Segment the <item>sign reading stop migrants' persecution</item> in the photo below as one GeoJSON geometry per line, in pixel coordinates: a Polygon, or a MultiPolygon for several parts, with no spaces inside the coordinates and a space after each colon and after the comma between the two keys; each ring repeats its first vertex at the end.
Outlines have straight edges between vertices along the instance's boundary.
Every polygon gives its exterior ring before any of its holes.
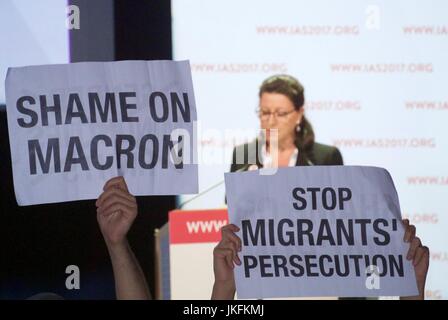
{"type": "Polygon", "coordinates": [[[19,205],[27,205],[97,198],[106,180],[114,176],[123,175],[133,195],[159,195],[197,193],[197,177],[196,150],[192,126],[197,119],[190,67],[188,61],[121,61],[100,63],[94,62],[9,68],[6,80],[6,94],[7,112],[16,199],[19,205]]]}
{"type": "Polygon", "coordinates": [[[369,296],[404,296],[417,295],[416,279],[411,262],[405,258],[410,244],[403,241],[404,234],[398,198],[391,176],[385,169],[370,167],[328,166],[281,168],[273,175],[262,175],[257,171],[241,173],[226,173],[225,180],[230,222],[240,227],[238,234],[242,241],[241,264],[235,270],[237,293],[239,298],[307,297],[316,296],[364,297],[369,296]]]}

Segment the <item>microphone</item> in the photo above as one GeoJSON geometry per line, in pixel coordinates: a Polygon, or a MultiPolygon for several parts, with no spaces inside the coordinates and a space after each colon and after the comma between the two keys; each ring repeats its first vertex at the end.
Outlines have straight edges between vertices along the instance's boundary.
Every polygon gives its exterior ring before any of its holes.
{"type": "MultiPolygon", "coordinates": [[[[190,202],[200,197],[223,184],[225,181],[226,180],[222,180],[217,183],[211,186],[199,193],[193,197],[183,202],[176,207],[176,209],[182,209],[183,207],[184,206],[190,202]]],[[[234,172],[234,173],[239,172],[245,171],[249,169],[253,164],[245,164],[244,166],[234,172]]],[[[256,165],[258,169],[258,167],[256,164],[255,167],[256,165]]]]}

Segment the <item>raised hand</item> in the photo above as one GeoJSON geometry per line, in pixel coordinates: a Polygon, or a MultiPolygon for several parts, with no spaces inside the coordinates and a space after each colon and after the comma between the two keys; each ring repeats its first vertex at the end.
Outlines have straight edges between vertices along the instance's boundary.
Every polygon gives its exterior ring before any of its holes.
{"type": "Polygon", "coordinates": [[[235,289],[234,269],[235,265],[242,265],[237,253],[241,251],[241,239],[234,233],[239,231],[239,229],[236,225],[230,224],[225,226],[221,229],[222,239],[215,248],[213,254],[213,262],[215,281],[212,295],[212,299],[234,299],[235,289]]]}
{"type": "Polygon", "coordinates": [[[411,297],[407,297],[410,299],[424,299],[424,295],[426,278],[428,272],[430,255],[428,247],[422,245],[421,241],[416,235],[416,227],[410,224],[408,219],[404,219],[403,223],[405,227],[404,241],[410,243],[410,246],[407,255],[407,259],[412,261],[412,265],[413,264],[419,292],[419,296],[411,297]]]}
{"type": "Polygon", "coordinates": [[[103,189],[103,192],[96,202],[97,210],[97,219],[104,238],[108,246],[126,243],[126,236],[131,226],[137,215],[137,205],[135,197],[130,194],[125,181],[123,177],[115,177],[106,182],[103,189]]]}

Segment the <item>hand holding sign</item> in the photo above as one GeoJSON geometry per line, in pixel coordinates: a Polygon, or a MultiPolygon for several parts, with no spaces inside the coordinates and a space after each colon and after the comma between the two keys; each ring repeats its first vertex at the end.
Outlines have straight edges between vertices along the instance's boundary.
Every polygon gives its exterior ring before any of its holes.
{"type": "Polygon", "coordinates": [[[408,219],[404,219],[403,223],[406,229],[405,230],[404,241],[410,243],[409,250],[407,254],[407,259],[412,261],[416,277],[417,285],[419,292],[419,296],[408,297],[408,299],[424,299],[425,288],[426,278],[429,266],[429,251],[428,247],[422,245],[421,241],[416,235],[416,228],[414,225],[410,225],[408,219]]]}
{"type": "Polygon", "coordinates": [[[107,181],[103,189],[104,191],[100,196],[96,202],[97,210],[97,218],[101,231],[108,246],[123,245],[126,241],[126,236],[131,226],[137,215],[137,205],[135,197],[130,194],[125,181],[123,177],[116,177],[107,181]]]}
{"type": "Polygon", "coordinates": [[[114,274],[116,293],[117,299],[130,299],[132,300],[151,299],[151,295],[148,288],[145,277],[139,264],[131,248],[128,243],[126,236],[134,221],[138,213],[138,209],[135,197],[130,194],[124,178],[120,176],[111,179],[104,184],[103,192],[98,199],[96,203],[97,209],[97,219],[108,249],[111,259],[114,274]]]}
{"type": "Polygon", "coordinates": [[[240,256],[242,264],[235,268],[235,279],[238,298],[302,297],[321,296],[359,297],[376,296],[414,296],[422,292],[427,271],[424,248],[420,249],[421,243],[415,236],[415,227],[409,225],[406,237],[410,245],[402,241],[406,228],[402,223],[398,197],[389,173],[384,169],[370,167],[329,166],[315,167],[280,168],[275,175],[263,175],[258,172],[226,173],[226,188],[230,221],[241,228],[242,249],[240,256]]]}
{"type": "MultiPolygon", "coordinates": [[[[236,265],[242,265],[237,253],[240,252],[241,240],[236,234],[241,229],[232,223],[222,228],[222,239],[215,248],[214,253],[214,267],[215,281],[212,295],[212,299],[223,299],[228,300],[234,298],[235,290],[235,283],[233,271],[236,265]]],[[[402,297],[402,299],[424,299],[424,294],[426,278],[429,264],[429,250],[426,246],[422,246],[420,239],[416,235],[416,230],[415,226],[409,224],[409,220],[406,219],[402,221],[406,228],[403,240],[410,243],[407,259],[412,261],[413,263],[417,281],[417,286],[419,290],[419,295],[411,297],[402,297]]]]}
{"type": "Polygon", "coordinates": [[[234,233],[240,230],[237,226],[230,224],[221,228],[222,239],[215,248],[213,252],[213,263],[215,279],[212,295],[212,299],[218,299],[216,300],[224,299],[226,300],[233,299],[235,293],[234,264],[242,265],[237,253],[241,251],[241,239],[234,233]]]}

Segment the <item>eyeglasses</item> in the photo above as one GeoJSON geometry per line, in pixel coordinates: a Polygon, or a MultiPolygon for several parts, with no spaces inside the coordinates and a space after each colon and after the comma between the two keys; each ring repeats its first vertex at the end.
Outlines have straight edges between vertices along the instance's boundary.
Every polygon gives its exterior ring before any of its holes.
{"type": "Polygon", "coordinates": [[[269,120],[271,115],[275,116],[276,119],[280,121],[284,121],[287,119],[288,115],[296,111],[295,109],[289,111],[285,111],[277,112],[279,111],[274,112],[264,111],[259,108],[257,108],[256,111],[257,114],[262,121],[266,121],[269,120]]]}

